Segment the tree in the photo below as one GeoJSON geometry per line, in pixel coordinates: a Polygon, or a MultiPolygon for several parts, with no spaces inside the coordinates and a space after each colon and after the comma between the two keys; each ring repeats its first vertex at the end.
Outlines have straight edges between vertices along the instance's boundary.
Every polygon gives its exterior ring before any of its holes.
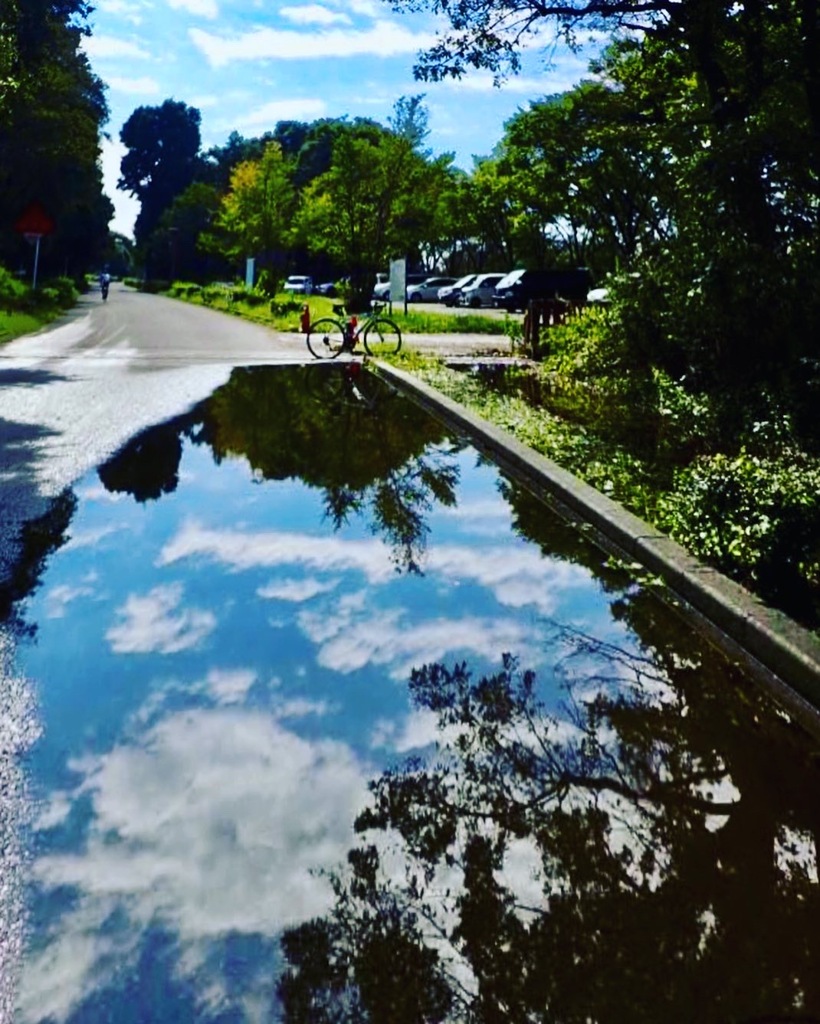
{"type": "MultiPolygon", "coordinates": [[[[507,122],[500,160],[510,179],[510,191],[517,204],[519,251],[526,245],[536,265],[545,266],[543,252],[564,252],[573,266],[590,266],[605,273],[616,265],[627,269],[639,254],[672,234],[676,215],[674,163],[669,160],[669,140],[658,141],[657,133],[648,127],[645,110],[624,81],[623,70],[618,81],[584,82],[570,92],[532,103],[507,122]]],[[[676,156],[684,156],[678,146],[676,156]]]]}
{"type": "Polygon", "coordinates": [[[647,352],[662,346],[674,353],[669,365],[705,386],[722,389],[734,382],[758,387],[775,379],[795,390],[802,386],[801,358],[816,358],[820,326],[820,255],[816,244],[820,206],[820,42],[817,0],[775,0],[765,6],[757,0],[658,0],[546,0],[486,0],[456,5],[443,0],[398,0],[397,9],[429,9],[448,18],[451,30],[419,59],[417,76],[435,80],[479,66],[501,76],[519,69],[521,47],[550,25],[574,44],[588,31],[627,33],[638,50],[644,99],[660,141],[664,121],[694,128],[685,161],[675,167],[679,199],[674,238],[660,244],[641,262],[647,288],[623,295],[624,333],[644,318],[647,331],[640,344],[647,352]],[[683,108],[662,99],[663,88],[671,85],[670,97],[686,94],[683,108]]]}
{"type": "Polygon", "coordinates": [[[291,177],[291,170],[284,158],[281,146],[276,142],[267,142],[259,160],[241,162],[232,170],[228,192],[223,196],[215,222],[218,233],[216,243],[226,255],[235,260],[244,256],[256,256],[263,266],[270,268],[281,267],[285,261],[284,249],[291,232],[296,199],[291,177]]]}
{"type": "Polygon", "coordinates": [[[192,182],[199,166],[200,132],[200,111],[183,103],[169,99],[156,107],[139,107],[130,116],[121,129],[120,138],[128,150],[122,159],[118,187],[140,200],[141,208],[135,224],[135,238],[139,245],[145,241],[173,200],[192,182]]]}
{"type": "Polygon", "coordinates": [[[350,273],[353,292],[351,299],[354,308],[363,308],[369,303],[377,269],[386,265],[390,258],[417,253],[429,233],[428,201],[435,205],[435,197],[449,166],[449,157],[433,165],[416,152],[412,141],[378,126],[354,124],[339,132],[334,142],[330,169],[303,190],[298,220],[299,232],[312,252],[324,252],[350,273]]]}
{"type": "Polygon", "coordinates": [[[429,156],[429,150],[422,149],[424,143],[429,135],[429,113],[424,103],[424,93],[411,96],[402,96],[396,102],[391,116],[388,120],[388,126],[396,135],[407,140],[415,151],[425,156],[429,156]]]}
{"type": "Polygon", "coordinates": [[[114,210],[102,192],[99,132],[108,115],[103,83],[93,73],[81,45],[87,29],[88,5],[80,0],[63,0],[59,3],[32,0],[24,4],[4,4],[0,26],[0,221],[7,229],[0,238],[0,260],[26,260],[25,244],[8,229],[35,199],[46,207],[57,228],[43,243],[41,257],[43,269],[79,274],[97,259],[106,241],[107,225],[114,210]]]}

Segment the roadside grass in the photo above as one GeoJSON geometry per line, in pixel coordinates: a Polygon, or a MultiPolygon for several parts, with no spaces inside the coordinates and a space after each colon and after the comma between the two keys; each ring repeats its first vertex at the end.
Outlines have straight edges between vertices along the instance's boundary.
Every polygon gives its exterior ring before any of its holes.
{"type": "MultiPolygon", "coordinates": [[[[164,287],[156,289],[166,295],[242,317],[283,332],[300,332],[300,318],[305,304],[309,307],[311,321],[328,316],[335,316],[334,307],[339,305],[339,299],[318,295],[307,296],[279,293],[272,299],[262,293],[239,286],[220,284],[203,286],[188,282],[165,282],[164,287]]],[[[404,334],[421,334],[473,333],[504,336],[509,334],[511,328],[507,318],[492,318],[473,313],[455,314],[410,311],[406,314],[385,308],[379,312],[394,320],[404,334]]]]}
{"type": "Polygon", "coordinates": [[[35,332],[53,320],[59,311],[48,310],[50,311],[22,312],[12,312],[0,311],[0,346],[24,335],[35,332]]]}

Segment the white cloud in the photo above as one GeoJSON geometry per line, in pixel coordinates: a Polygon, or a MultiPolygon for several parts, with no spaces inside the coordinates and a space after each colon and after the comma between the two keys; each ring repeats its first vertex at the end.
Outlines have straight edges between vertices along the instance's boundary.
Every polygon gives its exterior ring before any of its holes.
{"type": "MultiPolygon", "coordinates": [[[[274,939],[282,929],[324,912],[332,900],[328,883],[313,872],[339,863],[352,842],[352,822],[366,795],[366,772],[347,745],[329,740],[306,742],[285,729],[271,716],[234,709],[172,713],[152,726],[136,742],[118,745],[105,754],[70,763],[70,768],[83,777],[72,798],[91,801],[93,817],[84,850],[46,855],[32,865],[33,879],[47,890],[67,886],[77,891],[71,907],[49,930],[49,942],[28,954],[19,1001],[21,1021],[66,1020],[98,985],[107,984],[112,961],[125,972],[136,963],[145,930],[158,924],[176,933],[181,951],[176,973],[193,977],[203,968],[216,941],[234,932],[274,939]],[[102,926],[116,913],[129,923],[117,934],[102,926]]],[[[209,1006],[230,1009],[229,979],[213,977],[209,969],[207,996],[209,1006]]],[[[58,794],[61,809],[67,795],[58,794]]]]}
{"type": "Polygon", "coordinates": [[[139,44],[120,37],[101,35],[93,35],[83,39],[83,47],[90,57],[94,59],[121,58],[148,59],[152,56],[149,51],[139,44]]]}
{"type": "Polygon", "coordinates": [[[146,596],[129,595],[124,605],[115,613],[122,620],[107,631],[106,637],[115,653],[150,653],[171,654],[196,647],[217,626],[216,618],[211,612],[191,608],[178,610],[184,592],[180,583],[154,587],[146,596]]]}
{"type": "Polygon", "coordinates": [[[298,98],[282,99],[268,102],[257,108],[246,113],[240,113],[232,118],[232,124],[239,129],[272,128],[279,120],[303,120],[308,121],[323,117],[327,111],[327,105],[324,100],[315,98],[298,98]]]}
{"type": "Polygon", "coordinates": [[[280,8],[279,14],[286,19],[298,24],[316,24],[327,25],[337,23],[349,24],[351,19],[344,13],[332,11],[326,7],[318,4],[305,4],[298,6],[288,6],[280,8]]]}
{"type": "Polygon", "coordinates": [[[512,93],[541,96],[547,91],[555,91],[546,77],[515,77],[505,81],[502,85],[496,86],[491,73],[480,71],[466,73],[463,77],[456,79],[446,79],[437,87],[448,91],[463,92],[489,92],[494,90],[512,93]]]}
{"type": "Polygon", "coordinates": [[[193,43],[206,57],[213,67],[218,68],[235,61],[272,59],[289,60],[334,57],[338,58],[371,55],[385,58],[403,54],[415,54],[419,49],[433,44],[435,37],[413,32],[402,25],[386,21],[380,21],[365,29],[302,33],[288,30],[281,31],[269,28],[263,28],[230,37],[208,33],[199,29],[191,29],[189,34],[193,43]]]}
{"type": "Polygon", "coordinates": [[[115,205],[115,214],[109,226],[110,230],[132,238],[135,221],[140,209],[140,204],[138,200],[117,189],[117,182],[119,178],[121,161],[127,150],[120,142],[109,139],[102,142],[102,160],[103,182],[105,192],[115,205]]]}
{"type": "Polygon", "coordinates": [[[179,9],[198,16],[210,19],[216,19],[219,15],[219,9],[215,0],[168,0],[169,6],[173,9],[179,9]]]}
{"type": "Polygon", "coordinates": [[[161,93],[161,85],[156,79],[146,76],[138,78],[128,78],[112,75],[106,76],[106,82],[112,90],[116,90],[128,95],[157,96],[161,93]]]}
{"type": "Polygon", "coordinates": [[[104,11],[105,15],[114,15],[122,18],[134,25],[140,25],[144,19],[140,9],[149,6],[144,3],[140,3],[135,0],[104,0],[104,11]]]}

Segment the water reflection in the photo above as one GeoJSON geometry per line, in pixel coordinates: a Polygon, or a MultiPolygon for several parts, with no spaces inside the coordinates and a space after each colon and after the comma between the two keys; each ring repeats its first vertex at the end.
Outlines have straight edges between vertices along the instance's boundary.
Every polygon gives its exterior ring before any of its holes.
{"type": "Polygon", "coordinates": [[[349,851],[347,871],[336,874],[334,911],[286,933],[284,947],[290,967],[278,986],[288,1021],[550,1020],[597,1021],[817,1020],[820,1012],[820,926],[816,845],[819,821],[817,749],[754,694],[706,694],[688,665],[667,676],[646,660],[588,637],[561,630],[571,677],[562,714],[551,713],[540,700],[537,678],[506,655],[502,671],[474,679],[465,665],[429,665],[413,673],[410,685],[418,709],[435,714],[440,738],[436,756],[384,774],[371,785],[371,806],[356,819],[363,840],[349,851]]]}
{"type": "Polygon", "coordinates": [[[705,1019],[792,1005],[801,989],[806,1013],[818,1005],[805,973],[814,962],[814,745],[726,661],[588,542],[412,404],[356,370],[314,367],[238,372],[204,404],[140,436],[78,488],[15,599],[20,621],[36,625],[36,642],[20,645],[18,672],[36,683],[43,733],[27,759],[36,799],[28,904],[30,933],[17,999],[21,1022],[338,1020],[557,1019],[629,1019],[685,1018],[684,979],[690,979],[705,1019]],[[742,892],[763,908],[744,934],[742,892]],[[747,988],[757,942],[762,969],[747,988]]]}

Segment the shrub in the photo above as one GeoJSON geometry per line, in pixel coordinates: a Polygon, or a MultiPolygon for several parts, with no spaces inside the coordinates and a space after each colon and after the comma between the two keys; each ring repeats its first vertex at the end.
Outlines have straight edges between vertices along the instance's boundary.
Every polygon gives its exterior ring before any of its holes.
{"type": "Polygon", "coordinates": [[[170,294],[174,297],[190,300],[200,295],[202,288],[199,284],[192,282],[187,282],[175,281],[170,288],[170,294]]]}
{"type": "Polygon", "coordinates": [[[787,449],[774,456],[753,455],[744,447],[736,456],[721,454],[699,458],[676,474],[675,489],[663,502],[667,530],[693,553],[743,583],[796,618],[815,626],[820,620],[820,458],[787,449]]]}
{"type": "Polygon", "coordinates": [[[0,307],[10,311],[21,308],[29,292],[28,287],[0,265],[0,307]]]}

